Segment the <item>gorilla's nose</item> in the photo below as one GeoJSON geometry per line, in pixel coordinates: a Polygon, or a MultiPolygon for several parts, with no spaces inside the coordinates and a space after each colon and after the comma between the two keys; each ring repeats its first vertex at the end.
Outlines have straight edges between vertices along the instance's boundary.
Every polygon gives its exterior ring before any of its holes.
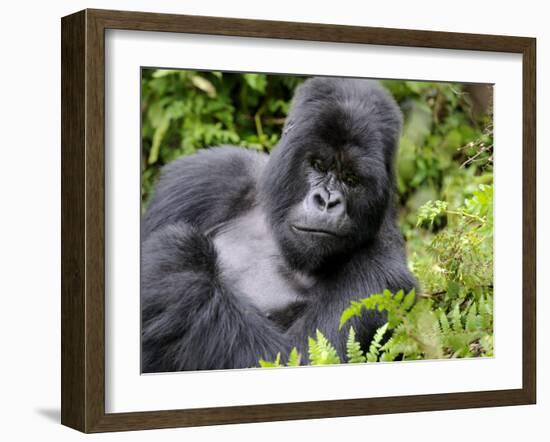
{"type": "Polygon", "coordinates": [[[311,206],[322,212],[326,212],[332,215],[337,216],[342,215],[345,211],[345,203],[344,198],[341,192],[336,190],[329,190],[322,188],[318,188],[310,194],[311,202],[311,206]]]}

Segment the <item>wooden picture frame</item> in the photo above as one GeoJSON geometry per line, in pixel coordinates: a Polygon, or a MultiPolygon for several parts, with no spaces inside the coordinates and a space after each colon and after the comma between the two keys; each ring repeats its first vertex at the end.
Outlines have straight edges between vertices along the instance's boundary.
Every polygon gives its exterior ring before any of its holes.
{"type": "Polygon", "coordinates": [[[100,10],[84,10],[62,19],[62,358],[62,424],[86,432],[95,432],[302,419],[529,404],[536,401],[536,207],[536,42],[534,38],[316,24],[100,10]],[[522,387],[518,389],[290,403],[279,404],[121,413],[105,413],[105,105],[105,33],[107,29],[133,30],[364,44],[500,52],[521,54],[523,70],[523,320],[522,387]]]}

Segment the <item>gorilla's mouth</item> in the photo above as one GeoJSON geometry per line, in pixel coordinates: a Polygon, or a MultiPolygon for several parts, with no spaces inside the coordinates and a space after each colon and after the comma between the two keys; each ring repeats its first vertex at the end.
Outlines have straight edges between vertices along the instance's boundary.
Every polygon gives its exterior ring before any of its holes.
{"type": "Polygon", "coordinates": [[[291,228],[299,233],[304,233],[323,236],[329,236],[336,237],[340,236],[338,233],[333,231],[316,227],[302,226],[296,225],[292,225],[291,228]]]}

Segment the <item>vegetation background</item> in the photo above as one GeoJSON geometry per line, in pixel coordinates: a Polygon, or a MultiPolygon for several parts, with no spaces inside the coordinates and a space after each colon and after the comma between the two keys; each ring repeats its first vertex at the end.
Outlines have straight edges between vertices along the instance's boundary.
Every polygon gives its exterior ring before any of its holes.
{"type": "MultiPolygon", "coordinates": [[[[401,229],[406,240],[410,266],[421,284],[420,296],[386,292],[367,299],[359,300],[343,313],[341,324],[364,309],[387,310],[389,321],[376,335],[369,349],[359,349],[352,330],[349,331],[347,359],[341,362],[320,330],[310,341],[309,356],[312,364],[408,359],[493,356],[493,165],[492,85],[381,80],[402,108],[404,123],[397,164],[397,186],[401,229]],[[385,341],[386,329],[393,330],[392,337],[385,341]]],[[[178,70],[144,69],[142,73],[142,205],[145,209],[160,168],[179,156],[192,154],[198,150],[221,144],[234,144],[268,153],[278,142],[294,89],[308,77],[258,74],[243,74],[178,70]]],[[[284,361],[291,365],[299,363],[300,355],[294,352],[284,361]]],[[[260,362],[264,366],[279,366],[281,360],[260,362]]]]}

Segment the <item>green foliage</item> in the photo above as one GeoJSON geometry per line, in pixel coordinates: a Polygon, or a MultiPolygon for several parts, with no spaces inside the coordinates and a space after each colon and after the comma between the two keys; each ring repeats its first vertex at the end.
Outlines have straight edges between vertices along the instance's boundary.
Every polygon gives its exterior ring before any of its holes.
{"type": "MultiPolygon", "coordinates": [[[[321,331],[316,330],[316,339],[308,337],[308,352],[311,365],[321,365],[340,364],[340,359],[335,349],[321,331]]],[[[350,335],[350,339],[348,342],[348,352],[352,352],[356,358],[361,359],[354,362],[364,362],[365,359],[361,352],[359,345],[355,340],[354,335],[350,335]]],[[[263,368],[267,368],[282,367],[280,352],[278,353],[275,361],[266,361],[260,358],[259,365],[263,368]]],[[[296,366],[300,365],[301,355],[294,347],[289,355],[287,366],[296,366]]]]}
{"type": "Polygon", "coordinates": [[[309,337],[308,340],[309,354],[310,364],[313,365],[340,364],[340,359],[335,349],[332,345],[321,332],[320,330],[316,330],[316,339],[309,337]]]}
{"type": "Polygon", "coordinates": [[[142,117],[142,199],[144,209],[161,166],[182,155],[189,155],[200,149],[222,144],[234,144],[267,152],[278,142],[294,89],[305,78],[296,76],[277,76],[262,74],[240,74],[183,70],[142,69],[141,113],[142,117]]]}
{"type": "Polygon", "coordinates": [[[275,361],[267,361],[263,359],[260,359],[259,362],[260,367],[265,368],[274,368],[283,366],[280,361],[281,357],[280,351],[276,357],[275,361]]]}
{"type": "Polygon", "coordinates": [[[493,356],[492,337],[492,299],[481,298],[477,301],[470,301],[462,309],[458,303],[448,315],[442,308],[434,310],[432,299],[421,298],[409,307],[407,299],[414,299],[414,292],[410,292],[407,296],[403,297],[401,292],[394,295],[385,290],[385,293],[373,295],[354,304],[345,310],[344,325],[351,317],[360,315],[362,309],[387,311],[393,319],[393,326],[389,322],[377,332],[371,344],[367,358],[367,362],[392,361],[399,357],[404,360],[454,358],[458,357],[493,356]],[[394,330],[391,337],[384,345],[379,344],[386,327],[394,330]]]}
{"type": "MultiPolygon", "coordinates": [[[[492,184],[493,150],[492,107],[490,100],[486,104],[486,108],[481,111],[472,98],[472,89],[459,84],[385,80],[381,82],[388,88],[400,105],[405,118],[397,162],[397,180],[401,209],[400,213],[401,225],[411,252],[423,247],[428,232],[419,231],[416,227],[416,219],[419,209],[428,201],[443,201],[452,208],[459,206],[467,198],[471,197],[479,184],[492,184]]],[[[430,231],[437,230],[445,226],[444,219],[436,218],[431,226],[427,226],[430,231]]],[[[478,91],[488,91],[482,86],[478,86],[478,91]]]]}
{"type": "Polygon", "coordinates": [[[430,201],[421,208],[418,220],[418,226],[432,224],[437,217],[444,217],[447,227],[432,235],[425,248],[425,252],[421,254],[417,252],[411,259],[411,266],[423,285],[424,296],[434,298],[440,306],[446,309],[452,309],[457,301],[461,303],[470,298],[477,300],[482,296],[492,296],[493,266],[493,185],[480,185],[471,197],[465,200],[464,205],[454,210],[449,209],[448,205],[430,201]]]}
{"type": "MultiPolygon", "coordinates": [[[[389,325],[385,324],[377,330],[369,349],[369,352],[365,355],[362,350],[359,343],[356,339],[355,330],[350,326],[348,337],[346,344],[346,351],[347,363],[356,363],[373,362],[377,361],[382,340],[389,325]]],[[[339,364],[340,360],[334,348],[319,330],[316,331],[317,339],[308,338],[308,351],[311,365],[316,365],[339,364]]],[[[297,349],[293,348],[289,356],[287,366],[300,366],[301,356],[297,349]]],[[[259,361],[260,367],[267,368],[282,367],[280,353],[278,353],[275,361],[266,361],[262,359],[259,361]]]]}
{"type": "Polygon", "coordinates": [[[380,355],[380,350],[382,346],[382,341],[385,335],[389,325],[388,323],[387,323],[380,327],[379,327],[372,340],[370,344],[368,354],[367,352],[366,358],[368,362],[376,362],[380,355]]]}
{"type": "Polygon", "coordinates": [[[348,363],[361,363],[366,362],[366,358],[362,351],[358,342],[355,337],[355,331],[352,326],[350,328],[348,338],[346,345],[346,354],[348,363]]]}
{"type": "MultiPolygon", "coordinates": [[[[259,366],[262,368],[278,368],[286,365],[281,362],[281,353],[279,352],[276,357],[275,361],[267,361],[263,359],[259,359],[259,366]]],[[[301,356],[297,349],[293,348],[289,355],[288,360],[286,366],[299,366],[300,364],[301,356]]],[[[330,346],[327,340],[325,338],[325,345],[330,346]]]]}
{"type": "Polygon", "coordinates": [[[297,350],[296,348],[293,348],[289,356],[288,362],[287,365],[290,366],[299,366],[300,364],[301,356],[297,350]]]}

